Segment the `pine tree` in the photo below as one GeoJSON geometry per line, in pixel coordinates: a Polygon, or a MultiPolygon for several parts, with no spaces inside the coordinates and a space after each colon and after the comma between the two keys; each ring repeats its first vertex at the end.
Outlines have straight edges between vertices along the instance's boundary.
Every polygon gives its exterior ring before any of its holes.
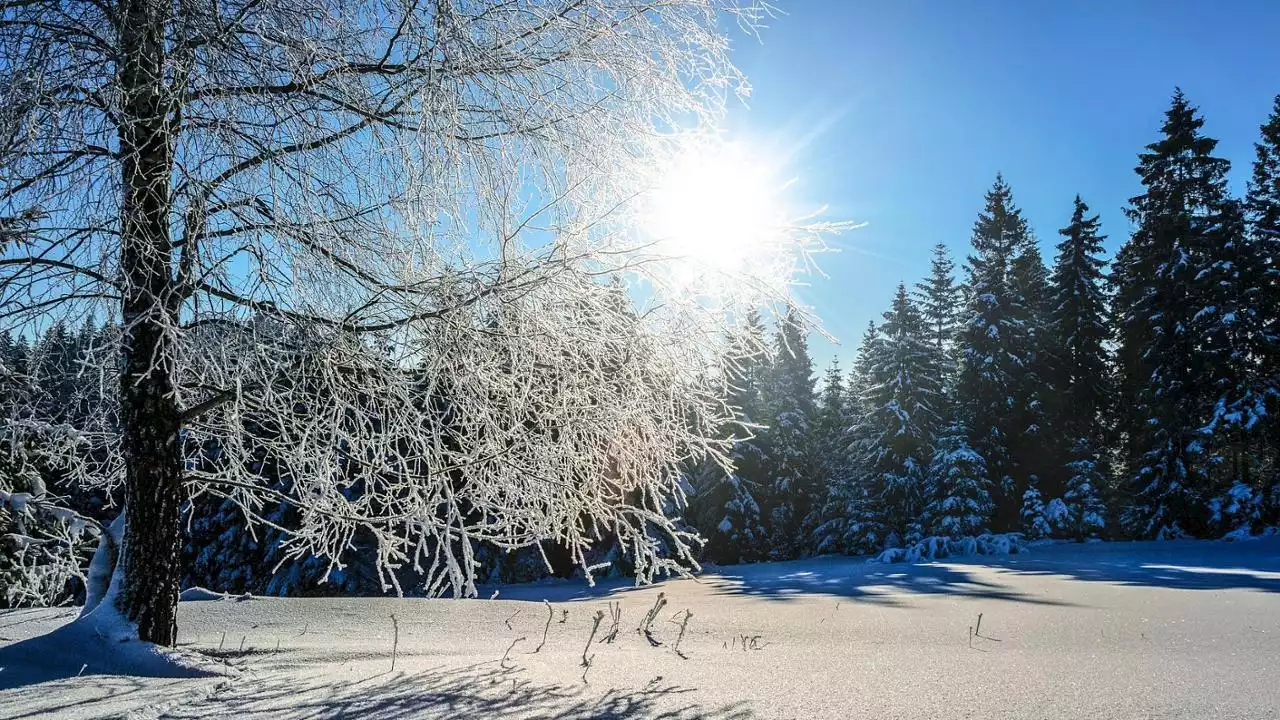
{"type": "Polygon", "coordinates": [[[988,530],[994,508],[990,493],[991,483],[983,457],[970,446],[967,439],[969,433],[961,424],[953,424],[937,440],[929,469],[930,483],[934,495],[926,514],[929,530],[932,534],[949,536],[955,538],[977,535],[988,530]]]}
{"type": "Polygon", "coordinates": [[[1066,513],[1061,530],[1068,536],[1080,541],[1097,536],[1105,529],[1106,508],[1101,499],[1102,490],[1105,485],[1105,476],[1101,470],[1102,464],[1098,450],[1089,438],[1079,438],[1071,448],[1067,464],[1068,476],[1063,500],[1066,508],[1066,513]]]}
{"type": "Polygon", "coordinates": [[[968,316],[960,332],[962,360],[956,394],[957,410],[969,433],[969,443],[981,455],[992,480],[997,511],[994,523],[1001,531],[1018,528],[1021,499],[1014,476],[1016,469],[1010,457],[1012,437],[1024,431],[1019,405],[1019,379],[1024,370],[1025,331],[1015,299],[1011,267],[1018,252],[1030,244],[1028,226],[1013,201],[1009,185],[998,175],[992,189],[986,194],[985,207],[974,226],[972,238],[973,252],[968,259],[969,299],[968,316]]]}
{"type": "Polygon", "coordinates": [[[1126,517],[1132,530],[1143,537],[1176,537],[1204,529],[1204,500],[1214,491],[1210,472],[1214,448],[1221,445],[1210,419],[1227,420],[1213,409],[1230,405],[1224,397],[1238,387],[1241,363],[1234,324],[1243,321],[1228,254],[1240,251],[1239,207],[1230,197],[1225,183],[1230,161],[1212,156],[1216,141],[1201,134],[1203,120],[1178,90],[1166,115],[1161,139],[1147,146],[1136,168],[1146,192],[1131,199],[1127,212],[1136,228],[1116,262],[1116,301],[1122,395],[1135,409],[1125,417],[1134,498],[1126,517]]]}
{"type": "Polygon", "coordinates": [[[1045,506],[1039,490],[1038,478],[1032,474],[1029,479],[1023,496],[1021,514],[1022,532],[1028,539],[1038,539],[1046,537],[1051,533],[1050,527],[1045,515],[1045,506]]]}
{"type": "Polygon", "coordinates": [[[1059,355],[1054,390],[1060,401],[1055,413],[1064,435],[1073,439],[1087,438],[1100,442],[1105,435],[1101,417],[1109,405],[1110,392],[1106,343],[1110,333],[1105,283],[1104,236],[1099,234],[1099,216],[1089,216],[1089,206],[1077,195],[1070,224],[1058,232],[1064,239],[1058,244],[1052,283],[1054,293],[1051,325],[1059,355]]]}
{"type": "Polygon", "coordinates": [[[1051,324],[1057,356],[1053,385],[1054,397],[1051,412],[1055,420],[1055,430],[1066,444],[1064,501],[1067,506],[1067,533],[1079,540],[1101,532],[1105,513],[1099,497],[1109,486],[1109,468],[1103,452],[1110,435],[1104,418],[1110,413],[1112,392],[1107,344],[1111,331],[1106,292],[1106,261],[1102,259],[1104,236],[1099,233],[1099,216],[1090,214],[1088,205],[1077,194],[1069,224],[1058,232],[1064,239],[1058,244],[1052,280],[1053,294],[1051,324]]]}
{"type": "Polygon", "coordinates": [[[751,312],[741,334],[733,339],[730,352],[733,360],[727,374],[725,391],[726,401],[740,412],[741,424],[724,431],[735,439],[732,450],[733,472],[729,475],[713,463],[706,463],[695,475],[695,495],[691,502],[690,514],[697,529],[706,540],[703,555],[718,564],[757,560],[763,556],[766,539],[756,492],[761,489],[769,471],[769,457],[759,427],[765,419],[762,392],[769,370],[764,328],[758,313],[751,312]]]}
{"type": "Polygon", "coordinates": [[[900,541],[913,542],[922,534],[918,519],[924,507],[927,469],[939,420],[936,408],[941,398],[931,342],[926,336],[923,320],[904,286],[900,283],[890,310],[885,313],[878,338],[869,352],[868,385],[862,398],[867,412],[858,427],[856,456],[865,476],[867,506],[862,509],[862,531],[872,545],[887,541],[894,535],[900,541]]]}
{"type": "Polygon", "coordinates": [[[819,521],[821,504],[819,472],[815,456],[812,429],[816,416],[813,369],[802,322],[796,309],[790,306],[778,321],[775,336],[775,360],[771,370],[765,403],[771,420],[767,440],[770,451],[768,480],[763,507],[772,558],[779,559],[798,557],[806,550],[819,521]]]}
{"type": "Polygon", "coordinates": [[[1022,361],[1013,374],[1015,406],[1012,416],[1016,423],[1009,439],[1010,465],[1015,482],[1015,493],[1021,496],[1033,482],[1040,483],[1040,492],[1060,493],[1064,480],[1062,466],[1064,453],[1059,434],[1051,430],[1059,423],[1052,413],[1051,399],[1055,394],[1053,380],[1057,372],[1058,353],[1051,328],[1052,293],[1047,271],[1038,248],[1029,233],[1011,264],[1012,296],[1010,306],[1018,331],[1013,339],[1014,354],[1022,361]]]}
{"type": "Polygon", "coordinates": [[[1259,335],[1259,393],[1266,403],[1266,416],[1262,432],[1266,433],[1270,468],[1263,471],[1271,477],[1261,479],[1263,501],[1267,508],[1265,521],[1273,523],[1280,522],[1280,94],[1274,100],[1272,113],[1260,129],[1260,140],[1255,145],[1256,155],[1244,205],[1248,229],[1248,238],[1255,246],[1264,263],[1259,295],[1253,306],[1262,314],[1263,331],[1259,335]]]}
{"type": "Polygon", "coordinates": [[[940,243],[934,246],[930,275],[922,282],[918,284],[914,294],[922,315],[927,338],[932,348],[937,366],[937,375],[944,389],[952,387],[958,365],[956,340],[959,329],[959,318],[962,294],[955,277],[955,265],[945,244],[940,243]]]}

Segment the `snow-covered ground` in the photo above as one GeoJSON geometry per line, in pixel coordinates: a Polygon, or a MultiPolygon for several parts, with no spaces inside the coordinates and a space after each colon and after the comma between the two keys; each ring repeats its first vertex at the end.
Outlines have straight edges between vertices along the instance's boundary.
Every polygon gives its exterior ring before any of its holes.
{"type": "Polygon", "coordinates": [[[0,614],[0,718],[68,717],[215,718],[367,717],[372,718],[952,718],[1280,718],[1280,538],[1238,543],[1178,542],[1041,546],[1019,556],[970,558],[920,565],[879,565],[841,558],[722,568],[701,577],[639,590],[613,583],[590,589],[568,582],[502,587],[497,600],[293,599],[202,600],[182,603],[180,644],[226,659],[223,676],[184,679],[103,675],[62,653],[34,654],[20,641],[46,632],[73,617],[72,610],[23,610],[0,614]],[[609,630],[608,602],[621,602],[621,630],[613,643],[594,643],[585,684],[581,657],[597,610],[607,610],[596,640],[609,630]],[[661,591],[669,601],[652,627],[662,647],[654,647],[635,629],[661,591]],[[671,648],[678,631],[672,616],[692,611],[680,658],[671,648]],[[392,670],[393,612],[399,622],[399,650],[392,670]],[[553,618],[539,653],[548,613],[543,598],[552,604],[553,618]],[[980,633],[969,641],[981,613],[980,633]]]}

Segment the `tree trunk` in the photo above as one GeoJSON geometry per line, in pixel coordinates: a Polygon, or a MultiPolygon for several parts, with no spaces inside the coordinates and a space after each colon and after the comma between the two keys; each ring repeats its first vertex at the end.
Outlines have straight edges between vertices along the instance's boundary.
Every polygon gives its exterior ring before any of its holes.
{"type": "Polygon", "coordinates": [[[119,562],[122,581],[116,603],[124,617],[137,624],[139,639],[169,646],[175,643],[178,593],[182,457],[179,433],[180,417],[173,382],[177,302],[172,270],[169,222],[173,134],[165,69],[164,37],[169,4],[152,0],[123,0],[120,6],[120,87],[123,100],[119,130],[122,160],[121,253],[123,343],[120,406],[125,474],[125,531],[119,562]]]}

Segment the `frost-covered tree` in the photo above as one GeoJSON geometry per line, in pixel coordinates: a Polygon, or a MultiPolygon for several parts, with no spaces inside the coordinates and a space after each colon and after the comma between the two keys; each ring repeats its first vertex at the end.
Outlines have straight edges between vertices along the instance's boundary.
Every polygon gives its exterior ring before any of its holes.
{"type": "MultiPolygon", "coordinates": [[[[81,483],[120,486],[125,511],[119,548],[103,548],[118,580],[92,612],[126,636],[168,645],[175,640],[181,507],[192,490],[230,497],[257,522],[276,495],[238,460],[207,474],[189,466],[189,450],[217,440],[226,454],[246,452],[244,418],[269,419],[279,432],[268,448],[308,510],[283,545],[286,555],[334,557],[358,533],[372,537],[384,586],[394,589],[395,567],[422,562],[429,592],[471,593],[476,543],[521,547],[556,539],[582,562],[599,532],[621,540],[643,578],[678,561],[655,556],[675,529],[661,508],[679,491],[679,467],[688,457],[728,450],[712,433],[727,418],[712,386],[723,321],[760,302],[780,283],[728,277],[713,288],[671,280],[674,256],[634,232],[647,189],[688,137],[671,129],[714,124],[727,93],[746,87],[727,59],[724,13],[751,26],[762,7],[728,0],[383,3],[279,0],[209,2],[31,0],[0,9],[0,142],[0,298],[10,328],[52,317],[107,319],[121,328],[100,372],[114,382],[118,434],[78,434],[95,448],[68,474],[81,483]],[[616,273],[646,284],[653,304],[640,323],[617,311],[603,280],[616,273]],[[450,412],[420,400],[423,390],[447,384],[450,412]],[[601,322],[583,327],[573,304],[598,307],[601,322]],[[442,443],[440,428],[459,425],[466,442],[442,443]],[[344,491],[337,468],[363,484],[358,496],[344,491]]],[[[799,232],[783,227],[741,273],[790,272],[799,232]]]]}
{"type": "Polygon", "coordinates": [[[953,538],[975,536],[989,529],[994,506],[990,493],[991,482],[983,457],[968,444],[968,431],[962,425],[951,425],[937,439],[929,470],[930,485],[933,495],[927,510],[926,517],[930,534],[949,536],[953,538]]]}
{"type": "Polygon", "coordinates": [[[959,338],[962,359],[956,392],[957,410],[969,434],[969,442],[985,461],[997,505],[996,526],[1003,531],[1017,528],[1021,497],[1017,492],[1016,469],[1010,455],[1013,439],[1025,431],[1023,414],[1020,410],[1019,381],[1024,371],[1024,352],[1028,345],[1022,309],[1017,305],[1012,275],[1013,263],[1019,252],[1030,244],[1028,225],[1013,201],[1011,188],[1000,175],[986,195],[985,206],[974,226],[972,237],[973,250],[967,265],[969,304],[959,338]]]}
{"type": "Polygon", "coordinates": [[[1217,442],[1208,426],[1212,418],[1227,420],[1217,412],[1235,374],[1246,358],[1237,357],[1230,327],[1237,320],[1245,322],[1233,297],[1239,288],[1221,285],[1229,271],[1223,248],[1240,248],[1239,208],[1227,192],[1226,175],[1231,163],[1212,154],[1217,143],[1200,132],[1204,121],[1179,90],[1165,116],[1161,138],[1140,155],[1137,170],[1145,192],[1131,199],[1127,212],[1136,229],[1117,257],[1115,268],[1116,305],[1122,396],[1134,408],[1124,416],[1133,502],[1126,515],[1132,532],[1149,537],[1175,537],[1204,529],[1203,503],[1211,490],[1210,464],[1217,442]]]}
{"type": "Polygon", "coordinates": [[[868,541],[874,545],[896,535],[899,541],[913,542],[922,534],[919,519],[926,502],[925,485],[934,440],[940,421],[937,408],[942,397],[933,348],[922,319],[904,285],[900,284],[870,352],[867,372],[869,385],[862,393],[866,410],[854,432],[856,437],[855,458],[864,486],[867,506],[860,508],[864,534],[876,536],[868,541]]]}

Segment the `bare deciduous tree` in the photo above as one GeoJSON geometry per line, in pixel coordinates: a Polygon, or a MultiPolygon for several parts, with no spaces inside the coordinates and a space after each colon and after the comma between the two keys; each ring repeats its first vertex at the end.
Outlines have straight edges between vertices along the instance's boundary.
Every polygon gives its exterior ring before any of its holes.
{"type": "Polygon", "coordinates": [[[612,532],[632,552],[640,578],[689,566],[688,538],[669,521],[663,506],[680,496],[677,467],[692,456],[724,457],[714,432],[730,415],[713,390],[724,325],[746,308],[776,299],[803,246],[819,242],[820,227],[790,227],[738,277],[721,279],[713,294],[670,273],[671,256],[636,228],[644,190],[683,140],[676,128],[708,128],[744,81],[730,63],[719,23],[727,14],[751,29],[769,7],[723,0],[0,0],[0,315],[9,328],[39,325],[52,316],[89,315],[121,325],[119,347],[95,367],[113,404],[102,424],[75,437],[93,449],[67,456],[77,481],[122,485],[126,520],[117,553],[104,532],[102,558],[118,557],[105,600],[89,611],[121,619],[128,634],[163,645],[175,642],[181,504],[193,492],[232,497],[252,520],[263,521],[263,505],[287,500],[303,508],[289,551],[340,559],[357,531],[376,537],[380,569],[421,566],[431,592],[472,593],[473,547],[482,540],[511,548],[557,539],[584,565],[592,540],[612,532]],[[284,497],[250,468],[265,457],[292,483],[284,497]]]}

